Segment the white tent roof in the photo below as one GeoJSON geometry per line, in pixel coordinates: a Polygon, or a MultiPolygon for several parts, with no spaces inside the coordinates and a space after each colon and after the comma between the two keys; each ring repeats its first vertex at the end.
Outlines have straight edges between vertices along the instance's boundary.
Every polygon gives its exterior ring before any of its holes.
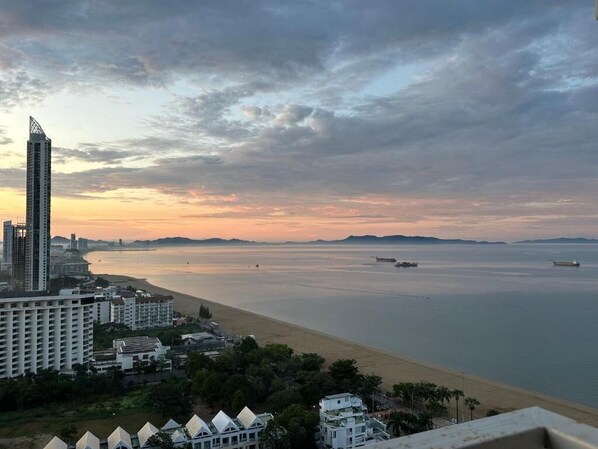
{"type": "Polygon", "coordinates": [[[44,447],[44,449],[67,449],[68,447],[66,443],[56,436],[53,438],[44,447]]]}
{"type": "Polygon", "coordinates": [[[159,429],[157,428],[149,422],[146,422],[146,423],[139,431],[137,435],[138,437],[140,447],[144,447],[148,439],[155,434],[159,432],[159,429]]]}
{"type": "Polygon", "coordinates": [[[180,429],[173,432],[173,434],[171,436],[172,441],[176,444],[176,443],[188,441],[187,440],[185,433],[180,429]]]}
{"type": "Polygon", "coordinates": [[[182,426],[172,419],[168,419],[170,420],[160,429],[163,430],[169,430],[179,428],[180,426],[182,426]]]}
{"type": "Polygon", "coordinates": [[[262,420],[257,416],[246,406],[245,406],[241,412],[236,416],[246,429],[248,429],[256,422],[262,425],[264,424],[262,420]]]}
{"type": "Polygon", "coordinates": [[[221,434],[222,433],[231,426],[238,431],[238,427],[228,415],[221,410],[213,419],[212,422],[221,434]]]}
{"type": "Polygon", "coordinates": [[[123,446],[132,449],[132,444],[130,434],[125,431],[124,429],[119,426],[114,431],[107,439],[108,445],[108,449],[114,449],[123,446]]]}
{"type": "Polygon", "coordinates": [[[88,431],[76,442],[76,449],[100,449],[100,442],[99,438],[89,431],[88,431]]]}
{"type": "Polygon", "coordinates": [[[204,432],[211,435],[212,434],[207,423],[200,418],[196,415],[192,415],[194,416],[187,422],[186,427],[188,431],[192,438],[194,438],[200,434],[204,432]]]}

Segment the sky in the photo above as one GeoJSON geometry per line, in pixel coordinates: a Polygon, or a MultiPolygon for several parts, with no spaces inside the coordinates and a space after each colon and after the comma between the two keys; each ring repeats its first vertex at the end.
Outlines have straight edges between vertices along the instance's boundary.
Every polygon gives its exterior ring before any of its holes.
{"type": "Polygon", "coordinates": [[[0,0],[0,221],[25,217],[25,164],[29,115],[38,121],[52,140],[52,234],[128,240],[171,236],[240,238],[265,241],[328,239],[365,234],[397,234],[497,240],[567,236],[598,237],[598,31],[593,2],[537,0],[268,1],[108,0],[0,0]]]}

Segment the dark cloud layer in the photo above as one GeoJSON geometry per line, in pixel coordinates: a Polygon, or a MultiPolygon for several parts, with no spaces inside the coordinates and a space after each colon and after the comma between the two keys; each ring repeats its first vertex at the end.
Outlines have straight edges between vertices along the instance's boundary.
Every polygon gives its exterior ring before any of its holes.
{"type": "MultiPolygon", "coordinates": [[[[58,163],[77,161],[100,163],[103,167],[56,177],[56,192],[104,192],[121,188],[148,187],[185,199],[193,191],[215,198],[233,195],[244,205],[268,204],[279,207],[321,208],[328,202],[369,195],[468,202],[479,205],[465,210],[455,206],[435,213],[469,218],[481,214],[489,220],[535,212],[551,217],[566,214],[582,221],[598,216],[598,206],[591,192],[596,191],[598,166],[598,31],[590,4],[580,1],[384,1],[368,4],[358,1],[328,2],[210,1],[206,2],[110,1],[0,2],[0,110],[38,98],[45,89],[117,83],[138,86],[165,86],[184,75],[198,84],[197,94],[176,95],[164,111],[153,111],[147,137],[57,149],[58,163]],[[415,76],[400,75],[412,65],[420,67],[415,76]],[[147,161],[143,168],[130,162],[147,161]],[[381,78],[379,90],[371,85],[381,78]]],[[[399,213],[386,216],[361,204],[359,212],[348,211],[343,219],[391,220],[399,213]]]]}

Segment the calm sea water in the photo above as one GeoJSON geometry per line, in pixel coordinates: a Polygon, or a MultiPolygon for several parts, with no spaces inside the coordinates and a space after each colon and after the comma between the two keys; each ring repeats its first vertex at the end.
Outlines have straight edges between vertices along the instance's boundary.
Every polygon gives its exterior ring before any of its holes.
{"type": "Polygon", "coordinates": [[[146,278],[157,285],[241,308],[426,362],[558,397],[598,407],[598,245],[534,245],[473,246],[469,245],[365,246],[274,246],[165,248],[144,252],[91,252],[89,258],[94,272],[123,274],[146,278]],[[419,268],[399,269],[388,263],[375,263],[375,255],[420,262],[419,268]],[[551,260],[574,260],[581,261],[581,268],[552,267],[551,260]]]}

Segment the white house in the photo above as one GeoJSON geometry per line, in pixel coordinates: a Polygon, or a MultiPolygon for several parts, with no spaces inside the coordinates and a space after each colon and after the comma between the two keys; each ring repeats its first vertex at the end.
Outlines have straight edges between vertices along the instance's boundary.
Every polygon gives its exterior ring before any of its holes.
{"type": "Polygon", "coordinates": [[[356,448],[388,439],[389,435],[386,431],[386,425],[380,421],[367,415],[367,408],[359,397],[349,393],[326,396],[320,400],[320,447],[324,449],[343,449],[356,448]]]}
{"type": "Polygon", "coordinates": [[[155,363],[158,371],[172,371],[172,362],[166,356],[171,347],[163,346],[159,339],[146,336],[139,336],[113,340],[113,346],[112,350],[97,351],[93,353],[92,363],[97,373],[104,374],[114,367],[122,370],[124,374],[134,374],[145,367],[155,363]]]}

